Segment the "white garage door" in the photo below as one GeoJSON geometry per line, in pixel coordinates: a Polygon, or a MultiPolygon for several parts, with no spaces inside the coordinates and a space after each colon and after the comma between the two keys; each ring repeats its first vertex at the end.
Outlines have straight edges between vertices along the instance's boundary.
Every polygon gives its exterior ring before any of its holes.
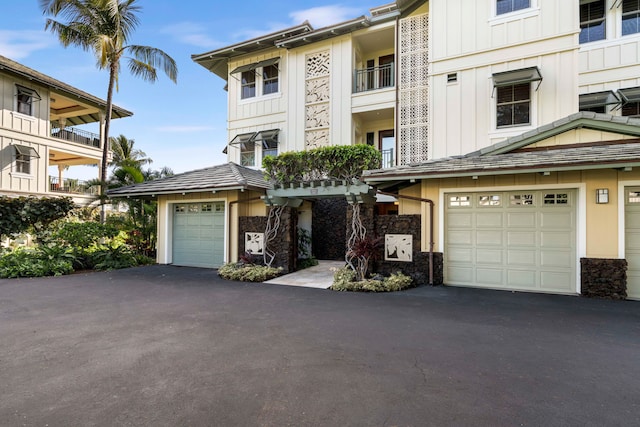
{"type": "Polygon", "coordinates": [[[187,204],[174,204],[173,229],[173,265],[215,268],[221,266],[224,261],[224,203],[187,203],[187,204]]]}
{"type": "Polygon", "coordinates": [[[535,191],[468,193],[445,194],[445,284],[453,285],[570,294],[576,294],[576,190],[557,190],[535,191]]]}
{"type": "Polygon", "coordinates": [[[627,292],[628,298],[640,300],[640,188],[628,188],[625,192],[625,226],[626,230],[625,241],[625,256],[628,263],[627,278],[627,292]]]}

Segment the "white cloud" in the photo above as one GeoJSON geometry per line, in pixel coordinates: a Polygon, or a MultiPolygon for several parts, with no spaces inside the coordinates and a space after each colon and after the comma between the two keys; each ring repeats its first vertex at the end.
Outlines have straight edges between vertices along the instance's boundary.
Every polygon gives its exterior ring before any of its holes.
{"type": "Polygon", "coordinates": [[[361,14],[359,9],[337,5],[329,5],[327,6],[315,7],[291,12],[289,15],[296,25],[308,20],[314,28],[320,28],[342,22],[356,17],[361,14]]]}
{"type": "Polygon", "coordinates": [[[33,52],[38,50],[45,49],[58,42],[54,36],[43,31],[27,30],[0,30],[0,54],[9,58],[16,60],[20,60],[26,58],[33,52]]]}
{"type": "Polygon", "coordinates": [[[197,23],[185,21],[174,24],[164,27],[161,31],[161,33],[169,35],[183,43],[203,48],[212,48],[221,44],[221,42],[210,37],[203,25],[197,23]]]}

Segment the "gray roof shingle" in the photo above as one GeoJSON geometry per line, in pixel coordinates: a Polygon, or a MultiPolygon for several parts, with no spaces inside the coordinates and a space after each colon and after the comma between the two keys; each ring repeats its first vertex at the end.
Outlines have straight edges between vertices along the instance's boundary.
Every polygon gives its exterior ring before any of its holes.
{"type": "Polygon", "coordinates": [[[556,171],[560,170],[610,168],[615,167],[640,166],[640,142],[636,140],[630,140],[634,142],[624,142],[567,148],[557,148],[534,151],[523,151],[485,156],[460,156],[429,161],[424,163],[391,168],[365,171],[363,175],[364,180],[370,184],[383,181],[416,178],[437,178],[461,176],[484,175],[512,173],[524,173],[538,171],[556,171]]]}
{"type": "Polygon", "coordinates": [[[111,197],[118,197],[151,196],[165,194],[188,193],[207,191],[217,191],[238,189],[255,190],[263,190],[271,188],[271,184],[265,180],[263,172],[248,168],[231,162],[224,164],[187,172],[156,180],[110,190],[106,193],[111,197]]]}

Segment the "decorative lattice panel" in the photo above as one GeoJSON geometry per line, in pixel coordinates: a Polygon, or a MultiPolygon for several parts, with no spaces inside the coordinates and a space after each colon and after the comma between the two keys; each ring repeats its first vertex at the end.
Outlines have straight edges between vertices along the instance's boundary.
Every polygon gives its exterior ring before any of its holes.
{"type": "Polygon", "coordinates": [[[330,138],[328,129],[320,129],[316,130],[310,130],[306,131],[305,136],[305,143],[306,149],[313,149],[321,147],[325,147],[330,145],[330,138]]]}
{"type": "Polygon", "coordinates": [[[316,78],[306,81],[306,97],[305,99],[307,104],[312,103],[321,102],[325,102],[329,100],[330,90],[329,84],[330,80],[328,76],[324,77],[316,78]]]}
{"type": "Polygon", "coordinates": [[[428,135],[427,134],[428,130],[427,126],[421,125],[416,126],[405,126],[400,128],[400,139],[403,143],[400,144],[400,154],[399,163],[404,165],[414,163],[418,163],[426,161],[428,158],[427,145],[426,143],[428,135]],[[406,143],[406,141],[424,141],[424,144],[416,143],[406,143]]]}
{"type": "Polygon", "coordinates": [[[307,106],[306,111],[306,118],[305,127],[306,129],[319,128],[325,128],[329,126],[329,122],[330,118],[329,113],[329,103],[322,103],[320,104],[314,104],[307,106]]]}
{"type": "Polygon", "coordinates": [[[305,146],[307,150],[330,145],[330,141],[329,137],[330,119],[330,51],[323,51],[306,56],[305,85],[305,146]]]}
{"type": "Polygon", "coordinates": [[[399,55],[399,143],[399,164],[419,163],[428,160],[428,123],[429,117],[428,62],[428,14],[423,14],[400,20],[399,55]]]}
{"type": "Polygon", "coordinates": [[[310,79],[315,77],[328,76],[330,73],[330,51],[323,51],[306,56],[306,79],[310,79]]]}

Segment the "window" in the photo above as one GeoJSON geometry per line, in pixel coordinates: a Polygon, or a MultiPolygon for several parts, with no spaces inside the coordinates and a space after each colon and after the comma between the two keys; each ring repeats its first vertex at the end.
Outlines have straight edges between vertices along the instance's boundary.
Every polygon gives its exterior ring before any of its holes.
{"type": "Polygon", "coordinates": [[[241,73],[241,99],[251,98],[256,96],[256,75],[254,69],[249,71],[245,71],[241,73]]]}
{"type": "Polygon", "coordinates": [[[609,105],[616,105],[620,103],[620,100],[613,91],[602,91],[593,93],[583,94],[579,96],[579,111],[589,111],[597,113],[607,113],[609,105]]]}
{"type": "Polygon", "coordinates": [[[27,115],[33,115],[33,106],[35,91],[21,86],[17,86],[17,112],[27,115]]]}
{"type": "Polygon", "coordinates": [[[631,88],[627,88],[619,89],[618,92],[622,101],[622,105],[621,112],[622,116],[635,117],[640,117],[640,87],[633,87],[631,88]]]}
{"type": "Polygon", "coordinates": [[[501,204],[501,196],[499,195],[481,195],[478,202],[479,206],[500,206],[501,204]]]}
{"type": "Polygon", "coordinates": [[[262,157],[263,159],[268,156],[278,156],[278,137],[280,130],[278,129],[272,129],[270,130],[259,131],[256,135],[254,139],[255,142],[261,142],[262,146],[262,157]]]}
{"type": "Polygon", "coordinates": [[[461,196],[450,196],[449,199],[449,206],[452,207],[467,207],[471,206],[471,196],[465,195],[461,196]]]}
{"type": "Polygon", "coordinates": [[[530,124],[530,107],[531,103],[530,88],[530,83],[522,83],[513,85],[497,87],[497,128],[504,127],[530,124]]]}
{"type": "Polygon", "coordinates": [[[512,206],[533,205],[534,205],[534,198],[533,194],[512,194],[510,197],[510,203],[512,206]]]}
{"type": "Polygon", "coordinates": [[[278,92],[279,78],[279,71],[276,65],[269,65],[263,67],[263,73],[262,71],[263,79],[263,95],[265,95],[278,92]]]}
{"type": "Polygon", "coordinates": [[[581,30],[579,38],[579,43],[586,43],[599,40],[602,40],[606,38],[605,17],[606,11],[605,0],[580,0],[580,26],[581,30]]]}
{"type": "Polygon", "coordinates": [[[523,9],[530,8],[530,0],[497,0],[496,5],[496,15],[499,15],[508,13],[523,9]]]}
{"type": "Polygon", "coordinates": [[[240,95],[241,99],[248,99],[279,92],[279,70],[278,65],[280,57],[240,66],[230,72],[231,76],[240,74],[240,95]]]}
{"type": "Polygon", "coordinates": [[[639,118],[640,116],[640,102],[634,102],[632,103],[626,104],[622,107],[621,112],[622,116],[634,117],[639,118]]]}
{"type": "Polygon", "coordinates": [[[241,145],[241,149],[240,164],[243,166],[255,166],[255,142],[251,141],[241,145]]]}
{"type": "Polygon", "coordinates": [[[543,204],[548,205],[567,205],[568,203],[568,195],[567,193],[563,193],[557,194],[552,193],[550,194],[544,194],[543,200],[543,204]]]}
{"type": "Polygon", "coordinates": [[[23,174],[31,174],[31,157],[40,158],[36,150],[32,147],[20,145],[14,145],[15,153],[15,172],[23,174]]]}
{"type": "Polygon", "coordinates": [[[624,0],[622,6],[622,35],[626,35],[638,33],[640,32],[640,0],[624,0]]]}

